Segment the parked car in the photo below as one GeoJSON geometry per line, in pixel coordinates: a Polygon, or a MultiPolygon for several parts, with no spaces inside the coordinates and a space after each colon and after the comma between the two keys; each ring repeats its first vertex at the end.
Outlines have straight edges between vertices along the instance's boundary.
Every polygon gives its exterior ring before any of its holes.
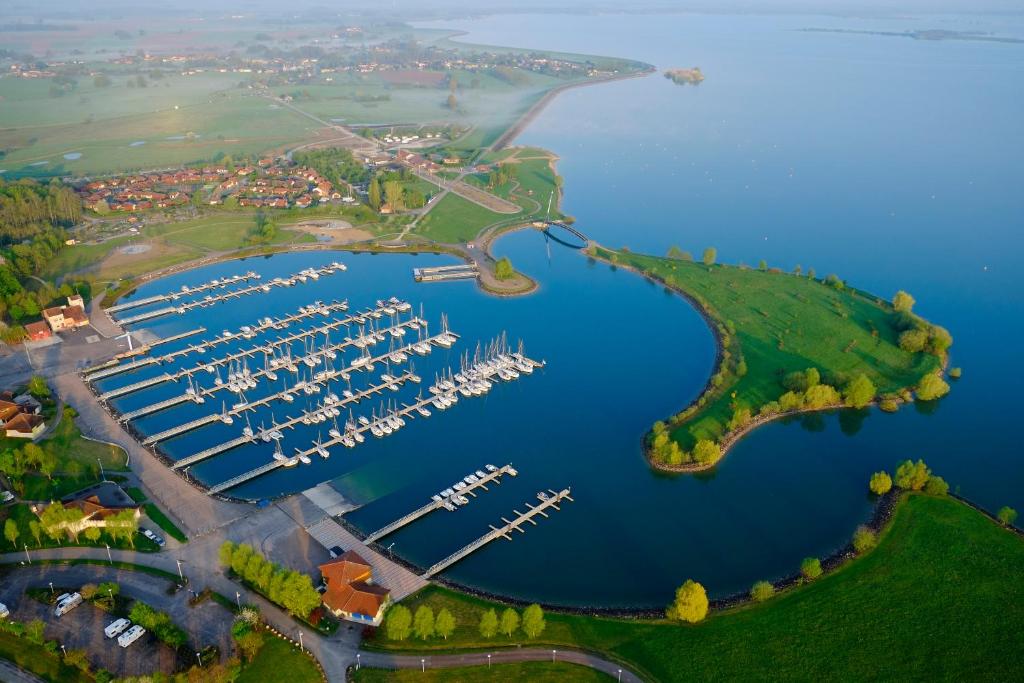
{"type": "Polygon", "coordinates": [[[127,648],[145,634],[145,629],[139,625],[136,624],[127,631],[121,634],[118,638],[118,643],[120,647],[127,648]]]}
{"type": "Polygon", "coordinates": [[[3,489],[0,493],[0,504],[3,504],[9,502],[14,499],[13,494],[9,491],[3,489]]]}
{"type": "Polygon", "coordinates": [[[334,546],[329,549],[329,554],[331,559],[335,559],[344,553],[344,550],[339,546],[334,546]]]}
{"type": "Polygon", "coordinates": [[[59,617],[75,608],[82,603],[83,599],[80,593],[76,592],[71,594],[66,594],[60,597],[64,599],[59,599],[54,612],[55,616],[59,617]]]}
{"type": "Polygon", "coordinates": [[[6,605],[0,602],[0,619],[5,619],[10,615],[10,611],[6,605]]]}
{"type": "Polygon", "coordinates": [[[165,546],[165,540],[161,536],[148,529],[139,527],[139,533],[151,540],[161,547],[165,546]]]}
{"type": "Polygon", "coordinates": [[[108,638],[114,638],[120,635],[131,626],[131,622],[127,619],[121,618],[113,622],[104,629],[105,636],[108,638]]]}

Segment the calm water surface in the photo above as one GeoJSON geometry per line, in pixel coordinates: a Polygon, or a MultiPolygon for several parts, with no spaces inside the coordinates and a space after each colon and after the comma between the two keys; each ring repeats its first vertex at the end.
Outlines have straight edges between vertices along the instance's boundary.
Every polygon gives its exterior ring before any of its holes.
{"type": "MultiPolygon", "coordinates": [[[[657,75],[563,93],[519,139],[555,150],[566,182],[565,208],[588,234],[608,244],[662,253],[672,243],[695,252],[713,243],[723,260],[833,271],[876,293],[911,290],[922,314],[949,327],[956,339],[953,363],[964,367],[964,377],[938,405],[905,409],[896,415],[844,413],[770,425],[745,439],[714,472],[698,477],[665,477],[648,470],[639,451],[639,438],[653,420],[681,407],[701,389],[713,362],[711,336],[688,305],[628,273],[613,271],[525,232],[502,239],[496,249],[543,283],[538,295],[508,301],[483,296],[472,284],[414,285],[410,268],[444,262],[440,256],[342,256],[350,271],[317,282],[149,324],[161,336],[205,324],[213,334],[320,299],[347,298],[357,308],[394,294],[423,306],[434,327],[442,310],[464,339],[451,351],[416,363],[426,377],[467,348],[504,330],[525,340],[528,354],[548,361],[547,369],[379,440],[255,480],[232,493],[254,499],[297,491],[327,480],[362,507],[348,518],[367,532],[418,506],[436,491],[483,464],[512,462],[521,473],[454,514],[438,512],[390,537],[395,553],[426,566],[479,535],[542,489],[571,486],[577,501],[510,543],[495,543],[446,572],[453,580],[496,592],[561,604],[660,606],[687,576],[701,580],[715,596],[746,589],[755,580],[791,573],[805,556],[825,554],[842,543],[872,508],[864,490],[870,473],[907,457],[922,457],[964,494],[988,507],[1024,506],[1024,463],[1007,427],[1013,420],[1012,342],[1022,331],[1019,229],[1024,213],[1021,193],[1024,46],[798,32],[796,28],[830,26],[892,30],[940,27],[1024,35],[1019,26],[993,26],[969,17],[873,22],[814,17],[570,16],[508,16],[456,24],[474,41],[614,54],[666,67],[700,65],[708,78],[700,87],[678,87],[657,75]]],[[[251,268],[270,278],[338,257],[294,254],[211,266],[145,286],[139,297],[251,268]]],[[[261,444],[229,452],[194,469],[203,481],[217,482],[268,460],[270,449],[261,444]]],[[[239,434],[239,422],[206,428],[166,443],[168,455],[178,458],[239,434]]],[[[191,405],[139,420],[139,428],[149,434],[204,414],[191,405]]],[[[117,407],[125,411],[181,392],[169,385],[119,399],[117,407]]],[[[318,426],[287,434],[286,449],[309,446],[318,426]]],[[[143,379],[152,369],[105,382],[105,388],[143,379]]],[[[408,402],[415,387],[397,396],[408,402]]]]}

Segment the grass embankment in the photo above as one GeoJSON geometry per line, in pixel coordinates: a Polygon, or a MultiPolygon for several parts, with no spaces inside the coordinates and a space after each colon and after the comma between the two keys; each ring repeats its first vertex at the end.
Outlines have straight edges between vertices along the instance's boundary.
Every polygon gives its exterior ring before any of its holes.
{"type": "Polygon", "coordinates": [[[320,672],[311,657],[301,651],[296,647],[278,637],[267,636],[264,644],[253,661],[245,666],[237,679],[237,683],[263,683],[269,681],[287,681],[291,683],[319,683],[323,680],[320,672]]]}
{"type": "Polygon", "coordinates": [[[820,372],[820,382],[841,390],[852,380],[862,374],[874,385],[875,394],[882,396],[913,388],[925,376],[940,369],[940,358],[924,351],[912,353],[899,348],[900,328],[894,324],[895,314],[890,303],[839,283],[833,285],[802,275],[718,264],[710,266],[682,259],[662,258],[596,248],[591,254],[616,265],[633,268],[690,297],[710,320],[722,345],[720,362],[707,393],[691,406],[668,421],[669,434],[686,452],[700,440],[724,442],[731,432],[739,432],[752,421],[811,407],[836,407],[839,403],[829,400],[826,406],[813,406],[809,401],[792,407],[779,400],[788,388],[782,383],[788,374],[814,368],[820,372]],[[750,410],[745,419],[735,420],[737,411],[750,410]],[[772,407],[758,415],[765,406],[772,407]]]}
{"type": "Polygon", "coordinates": [[[43,646],[32,643],[23,637],[18,637],[10,633],[0,632],[0,659],[4,659],[12,662],[22,669],[31,673],[46,681],[54,683],[90,683],[94,679],[75,667],[65,665],[59,656],[50,653],[43,646]]]}
{"type": "Polygon", "coordinates": [[[398,643],[386,640],[383,628],[371,648],[420,651],[493,648],[518,644],[568,646],[601,652],[628,664],[655,681],[678,681],[714,678],[725,680],[860,680],[886,678],[897,680],[1012,680],[1024,666],[1019,634],[1024,627],[1024,583],[1018,579],[1024,556],[1024,540],[957,500],[917,494],[901,502],[875,550],[816,581],[782,593],[765,602],[715,613],[699,625],[687,626],[661,621],[634,621],[548,614],[546,631],[534,642],[520,637],[483,639],[476,628],[481,613],[489,603],[433,586],[403,603],[414,611],[421,604],[449,608],[459,621],[452,638],[398,643]]]}
{"type": "Polygon", "coordinates": [[[426,683],[504,683],[508,681],[529,681],[533,683],[599,683],[615,679],[601,672],[578,665],[559,662],[529,662],[523,663],[494,665],[487,667],[480,666],[436,669],[428,669],[425,673],[418,670],[404,670],[392,671],[377,669],[363,668],[353,673],[351,680],[355,683],[399,683],[407,681],[416,681],[426,683]]]}
{"type": "Polygon", "coordinates": [[[166,515],[156,504],[149,502],[145,493],[139,487],[130,487],[125,491],[137,503],[143,503],[143,510],[148,518],[170,536],[183,543],[188,541],[187,537],[166,515]]]}

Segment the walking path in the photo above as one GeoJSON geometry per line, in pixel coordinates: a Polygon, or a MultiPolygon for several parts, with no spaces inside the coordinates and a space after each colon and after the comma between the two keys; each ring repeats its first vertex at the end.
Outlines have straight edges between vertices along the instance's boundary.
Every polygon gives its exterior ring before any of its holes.
{"type": "Polygon", "coordinates": [[[360,651],[358,659],[359,665],[373,668],[394,669],[415,669],[448,668],[522,662],[567,662],[588,667],[607,674],[617,681],[632,683],[642,683],[642,679],[634,673],[621,665],[586,652],[573,650],[530,648],[497,650],[491,653],[480,652],[444,655],[398,655],[376,652],[360,651]]]}
{"type": "Polygon", "coordinates": [[[42,679],[32,674],[17,667],[14,663],[4,659],[0,659],[0,681],[7,683],[46,683],[42,679]]]}

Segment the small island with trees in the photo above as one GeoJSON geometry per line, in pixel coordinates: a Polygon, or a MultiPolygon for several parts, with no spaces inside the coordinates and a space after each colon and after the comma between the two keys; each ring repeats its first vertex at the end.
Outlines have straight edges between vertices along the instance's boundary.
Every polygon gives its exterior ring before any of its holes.
{"type": "Polygon", "coordinates": [[[635,254],[625,249],[617,251],[594,245],[587,250],[591,257],[633,270],[684,296],[704,315],[719,346],[716,366],[705,389],[691,405],[653,426],[643,441],[649,462],[658,469],[685,473],[710,468],[740,439],[756,427],[783,416],[842,408],[863,409],[872,404],[889,413],[912,400],[931,401],[950,391],[942,375],[952,338],[948,331],[913,314],[914,298],[901,290],[889,302],[849,286],[834,273],[820,279],[813,270],[797,266],[787,273],[762,261],[758,267],[719,265],[715,248],[707,248],[698,262],[676,246],[664,258],[635,254]]]}
{"type": "Polygon", "coordinates": [[[678,85],[697,85],[704,81],[704,75],[699,67],[691,68],[675,68],[669,69],[664,72],[664,76],[678,85]]]}

